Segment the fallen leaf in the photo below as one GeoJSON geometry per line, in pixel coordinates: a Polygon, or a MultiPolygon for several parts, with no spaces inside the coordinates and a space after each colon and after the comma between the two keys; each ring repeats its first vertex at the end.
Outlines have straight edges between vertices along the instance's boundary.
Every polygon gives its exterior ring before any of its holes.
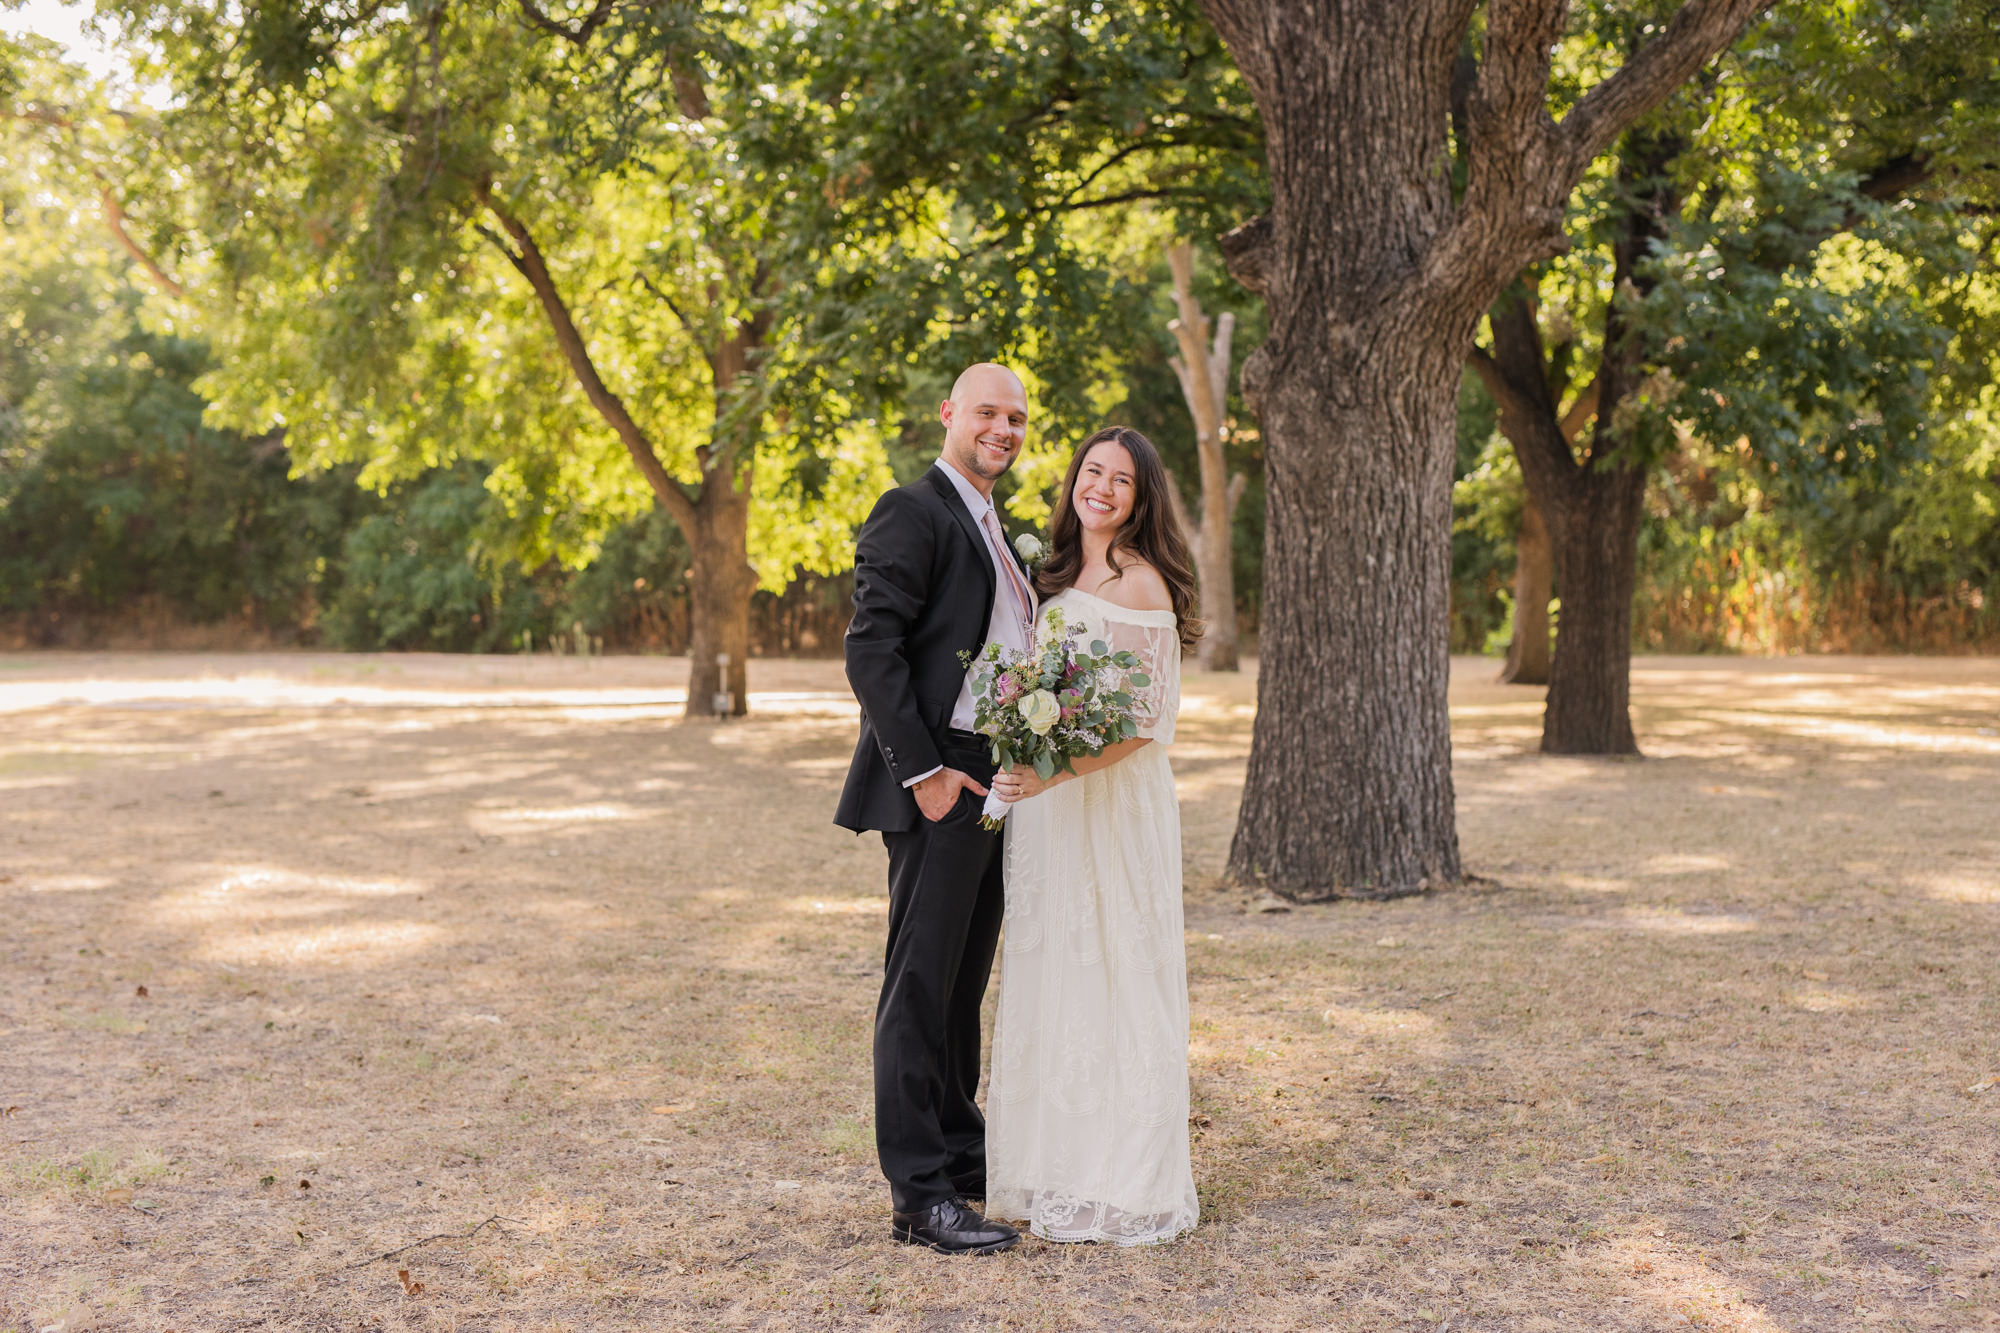
{"type": "Polygon", "coordinates": [[[312,1187],[309,1180],[302,1178],[298,1182],[298,1188],[304,1190],[308,1190],[312,1187]]]}
{"type": "Polygon", "coordinates": [[[133,1189],[125,1187],[118,1187],[105,1190],[103,1196],[106,1202],[116,1205],[122,1205],[129,1204],[134,1197],[133,1189]]]}
{"type": "Polygon", "coordinates": [[[1663,1230],[1656,1229],[1651,1232],[1651,1235],[1655,1238],[1664,1238],[1666,1234],[1663,1230]]]}
{"type": "Polygon", "coordinates": [[[1426,1189],[1421,1189],[1415,1192],[1415,1198],[1422,1200],[1431,1200],[1436,1197],[1433,1191],[1426,1189]]]}
{"type": "Polygon", "coordinates": [[[1206,1113],[1190,1113],[1189,1120],[1190,1125],[1201,1128],[1205,1128],[1211,1126],[1211,1119],[1206,1113]]]}
{"type": "Polygon", "coordinates": [[[1975,1095],[1983,1093],[2000,1086],[2000,1075],[1988,1075],[1968,1087],[1967,1092],[1975,1095]]]}
{"type": "Polygon", "coordinates": [[[399,1269],[396,1274],[407,1296],[414,1296],[422,1294],[425,1289],[424,1284],[411,1278],[409,1270],[405,1269],[399,1269]]]}
{"type": "Polygon", "coordinates": [[[145,985],[141,984],[135,988],[135,996],[138,998],[149,998],[149,990],[145,985]]]}
{"type": "Polygon", "coordinates": [[[1437,1322],[1437,1315],[1430,1309],[1426,1307],[1420,1307],[1416,1312],[1417,1317],[1428,1322],[1437,1322]]]}
{"type": "Polygon", "coordinates": [[[1249,910],[1256,913],[1272,914],[1289,913],[1292,909],[1291,904],[1273,894],[1266,894],[1250,904],[1249,910]]]}
{"type": "Polygon", "coordinates": [[[669,1105],[658,1105],[651,1108],[652,1114],[661,1115],[680,1113],[687,1109],[684,1105],[676,1104],[669,1105]]]}
{"type": "Polygon", "coordinates": [[[1603,1153],[1591,1158],[1581,1160],[1580,1164],[1589,1165],[1607,1165],[1613,1163],[1617,1160],[1616,1155],[1609,1153],[1603,1153]]]}
{"type": "Polygon", "coordinates": [[[1450,1199],[1450,1207],[1459,1208],[1469,1206],[1470,1200],[1460,1198],[1450,1199]]]}
{"type": "Polygon", "coordinates": [[[11,1118],[21,1112],[24,1108],[19,1105],[8,1105],[0,1109],[0,1116],[11,1118]]]}

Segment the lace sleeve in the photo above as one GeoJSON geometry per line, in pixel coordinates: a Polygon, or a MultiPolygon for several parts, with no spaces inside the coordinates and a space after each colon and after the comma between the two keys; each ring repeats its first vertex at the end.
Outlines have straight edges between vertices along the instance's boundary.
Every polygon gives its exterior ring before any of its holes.
{"type": "Polygon", "coordinates": [[[1139,670],[1149,677],[1149,684],[1135,692],[1135,710],[1140,721],[1139,735],[1166,746],[1173,742],[1180,699],[1180,644],[1173,612],[1135,611],[1106,604],[1099,609],[1103,636],[1111,650],[1135,652],[1141,663],[1139,670]]]}

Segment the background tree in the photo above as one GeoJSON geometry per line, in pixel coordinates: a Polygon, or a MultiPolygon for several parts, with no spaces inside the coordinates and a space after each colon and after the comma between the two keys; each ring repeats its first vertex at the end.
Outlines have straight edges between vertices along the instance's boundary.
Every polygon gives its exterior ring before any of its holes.
{"type": "Polygon", "coordinates": [[[1229,243],[1235,269],[1267,298],[1271,336],[1245,363],[1244,380],[1265,432],[1268,506],[1258,719],[1230,869],[1294,896],[1404,893],[1459,877],[1447,706],[1447,602],[1454,407],[1463,353],[1481,314],[1517,271],[1563,246],[1562,211],[1572,188],[1623,129],[1659,103],[1743,28],[1759,0],[1690,0],[1619,68],[1569,105],[1551,85],[1551,53],[1566,31],[1561,0],[1429,0],[1392,11],[1345,1],[1203,0],[1254,94],[1267,137],[1272,212],[1229,243]],[[1465,88],[1463,187],[1453,188],[1453,79],[1465,88]]]}
{"type": "MultiPolygon", "coordinates": [[[[1946,289],[1966,279],[1980,243],[1960,209],[1965,189],[1982,190],[1995,143],[1994,6],[1969,4],[1802,10],[1774,20],[1718,66],[1714,77],[1622,138],[1616,172],[1590,182],[1572,198],[1572,231],[1590,242],[1509,291],[1491,312],[1491,344],[1472,353],[1528,482],[1527,512],[1548,516],[1561,609],[1542,746],[1552,753],[1636,753],[1628,703],[1637,546],[1648,479],[1686,431],[1744,441],[1775,470],[1800,479],[1870,475],[1877,485],[1924,449],[1932,376],[1947,364],[1987,359],[1938,322],[1952,303],[1915,297],[1912,279],[1946,289]],[[1867,255],[1907,255],[1916,267],[1891,280],[1867,255]],[[1921,190],[1932,200],[1916,212],[1881,207],[1921,190]],[[1829,253],[1826,241],[1851,232],[1855,245],[1829,253]],[[1540,317],[1545,295],[1557,302],[1552,322],[1540,317]]],[[[1639,41],[1636,15],[1603,13],[1592,39],[1612,51],[1639,41]]],[[[1531,577],[1532,545],[1523,542],[1523,578],[1531,577]]]]}
{"type": "Polygon", "coordinates": [[[1169,491],[1176,515],[1188,534],[1195,560],[1199,597],[1207,628],[1198,644],[1198,660],[1205,671],[1234,671],[1239,668],[1232,536],[1235,512],[1247,482],[1244,472],[1230,472],[1224,450],[1235,316],[1225,310],[1212,327],[1193,293],[1193,247],[1179,242],[1166,249],[1177,314],[1168,326],[1181,352],[1170,360],[1194,427],[1199,480],[1200,518],[1188,513],[1178,488],[1169,491]]]}
{"type": "MultiPolygon", "coordinates": [[[[138,3],[122,6],[137,36],[155,48],[180,97],[165,123],[195,186],[201,214],[178,248],[223,302],[211,313],[224,356],[207,383],[220,417],[249,430],[282,425],[295,458],[312,466],[352,458],[377,485],[457,457],[480,459],[511,520],[508,545],[532,565],[551,554],[587,559],[610,526],[651,501],[683,531],[689,552],[690,714],[745,710],[754,501],[790,512],[855,505],[881,478],[861,433],[770,411],[774,294],[785,277],[770,265],[765,182],[740,167],[729,134],[763,100],[753,60],[762,14],[709,15],[694,5],[618,6],[606,1],[571,16],[537,8],[316,6],[138,3]],[[793,462],[816,449],[824,454],[812,494],[801,494],[793,462]]],[[[785,555],[830,568],[843,561],[845,535],[810,529],[767,533],[785,555]]]]}

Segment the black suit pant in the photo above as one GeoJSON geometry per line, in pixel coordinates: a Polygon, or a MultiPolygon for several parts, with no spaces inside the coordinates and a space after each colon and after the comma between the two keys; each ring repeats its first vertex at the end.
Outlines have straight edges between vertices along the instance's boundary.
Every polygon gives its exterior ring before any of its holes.
{"type": "MultiPolygon", "coordinates": [[[[962,1192],[983,1196],[985,1179],[985,1124],[976,1100],[981,1064],[981,1009],[1002,925],[1004,864],[1001,834],[980,827],[981,795],[962,790],[958,804],[940,821],[923,820],[909,832],[883,832],[889,856],[890,911],[884,982],[878,1006],[873,1045],[877,1150],[897,1211],[918,1211],[962,1192]]],[[[943,762],[989,785],[994,768],[984,748],[968,746],[955,736],[942,747],[943,762]]]]}

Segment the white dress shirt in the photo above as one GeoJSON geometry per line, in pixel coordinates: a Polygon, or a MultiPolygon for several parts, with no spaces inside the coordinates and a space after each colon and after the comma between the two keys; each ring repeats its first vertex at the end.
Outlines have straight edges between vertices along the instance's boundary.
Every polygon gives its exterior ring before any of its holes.
{"type": "MultiPolygon", "coordinates": [[[[1027,609],[1031,618],[1035,613],[1033,590],[1017,564],[1011,572],[999,563],[1012,557],[994,549],[990,539],[981,542],[991,560],[996,583],[987,639],[1013,651],[1026,651],[1030,646],[1029,629],[1007,612],[1014,599],[1003,592],[1010,578],[1020,577],[1029,590],[1030,604],[1027,609]]],[[[998,529],[997,512],[989,496],[984,495],[956,469],[940,458],[933,464],[950,480],[982,534],[987,515],[991,515],[998,529]]],[[[973,673],[968,671],[949,721],[951,729],[973,731],[975,709],[972,688],[973,673]]],[[[940,771],[942,765],[903,783],[905,787],[911,787],[940,771]]]]}

